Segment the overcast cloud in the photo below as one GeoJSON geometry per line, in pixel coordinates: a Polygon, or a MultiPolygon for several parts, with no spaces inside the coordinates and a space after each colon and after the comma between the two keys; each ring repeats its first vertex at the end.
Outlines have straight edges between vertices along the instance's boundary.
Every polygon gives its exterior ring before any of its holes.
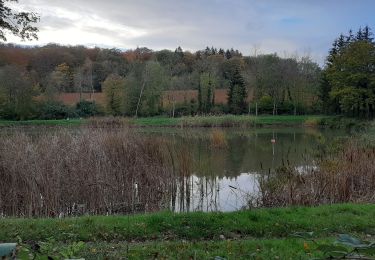
{"type": "MultiPolygon", "coordinates": [[[[178,0],[138,0],[134,1],[122,0],[76,0],[72,1],[52,0],[20,0],[17,8],[39,13],[41,17],[39,40],[30,44],[46,44],[51,42],[72,45],[81,44],[90,46],[113,47],[128,49],[143,46],[157,50],[162,49],[174,49],[179,46],[186,50],[194,51],[209,46],[238,49],[246,55],[252,54],[255,46],[262,53],[272,53],[277,52],[280,56],[297,54],[302,55],[309,54],[321,64],[333,40],[340,33],[366,25],[375,28],[375,0],[293,0],[192,0],[188,1],[178,0]]],[[[16,38],[9,37],[10,41],[20,43],[16,38]]]]}

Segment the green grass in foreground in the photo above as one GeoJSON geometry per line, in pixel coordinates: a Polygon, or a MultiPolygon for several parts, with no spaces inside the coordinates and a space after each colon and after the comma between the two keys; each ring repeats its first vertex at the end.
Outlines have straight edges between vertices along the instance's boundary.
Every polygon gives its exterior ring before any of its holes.
{"type": "MultiPolygon", "coordinates": [[[[249,240],[233,240],[219,241],[197,242],[188,241],[180,242],[162,242],[137,244],[113,243],[109,244],[105,243],[91,243],[80,253],[88,259],[102,259],[106,258],[114,259],[118,259],[122,257],[126,259],[213,259],[216,257],[222,257],[216,259],[305,259],[309,259],[311,256],[304,251],[304,242],[300,239],[291,238],[289,239],[269,239],[261,240],[257,239],[249,240]]],[[[320,252],[313,255],[316,256],[321,256],[320,252]]]]}
{"type": "Polygon", "coordinates": [[[78,256],[90,259],[97,257],[101,259],[106,256],[116,258],[126,255],[135,259],[150,259],[157,255],[161,257],[187,259],[195,256],[199,259],[211,259],[217,255],[231,259],[249,259],[249,255],[254,253],[262,259],[269,259],[277,256],[281,259],[294,259],[297,255],[304,259],[308,259],[303,246],[303,240],[293,237],[294,232],[314,232],[314,238],[318,240],[332,240],[337,234],[346,233],[362,237],[375,236],[375,205],[363,205],[345,204],[339,205],[312,207],[295,207],[275,209],[261,209],[228,213],[188,213],[184,214],[166,213],[161,213],[131,216],[104,216],[58,219],[0,219],[0,242],[14,242],[20,238],[24,241],[49,241],[57,247],[63,248],[74,242],[83,241],[84,245],[78,256]]]}

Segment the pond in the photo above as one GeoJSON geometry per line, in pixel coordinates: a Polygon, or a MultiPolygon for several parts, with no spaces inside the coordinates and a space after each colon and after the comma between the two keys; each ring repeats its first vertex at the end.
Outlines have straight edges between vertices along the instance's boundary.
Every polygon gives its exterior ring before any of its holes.
{"type": "Polygon", "coordinates": [[[143,134],[156,138],[168,140],[174,148],[174,156],[186,158],[186,164],[182,170],[186,172],[185,177],[179,183],[178,191],[171,201],[171,209],[178,212],[201,211],[233,211],[246,208],[250,199],[256,197],[258,190],[257,176],[265,172],[274,170],[284,165],[293,167],[300,172],[316,167],[315,160],[322,148],[333,145],[337,138],[347,135],[344,131],[324,129],[306,128],[271,128],[249,129],[224,128],[218,129],[201,129],[150,128],[138,130],[143,134]]]}
{"type": "Polygon", "coordinates": [[[85,214],[97,215],[138,213],[171,210],[175,212],[206,211],[234,211],[250,207],[259,197],[259,179],[283,166],[287,166],[302,174],[318,167],[317,158],[328,148],[335,147],[340,138],[349,135],[343,131],[311,128],[174,128],[134,128],[112,127],[54,128],[29,127],[25,128],[3,128],[0,132],[2,166],[0,187],[0,216],[73,216],[85,214]]]}

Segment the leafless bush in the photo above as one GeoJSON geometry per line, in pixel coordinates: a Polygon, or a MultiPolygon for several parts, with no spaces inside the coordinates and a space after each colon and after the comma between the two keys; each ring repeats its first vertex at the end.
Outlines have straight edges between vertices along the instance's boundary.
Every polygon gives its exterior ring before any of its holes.
{"type": "Polygon", "coordinates": [[[257,201],[257,206],[272,207],[276,206],[299,205],[313,205],[348,202],[375,202],[375,150],[371,148],[363,148],[356,143],[352,142],[346,146],[341,153],[331,158],[322,160],[318,163],[318,167],[310,169],[308,172],[301,172],[294,168],[290,167],[282,167],[275,171],[262,175],[259,179],[260,195],[257,201]]]}
{"type": "Polygon", "coordinates": [[[96,129],[62,130],[54,131],[37,137],[18,131],[0,139],[0,215],[13,216],[44,216],[71,215],[80,213],[97,214],[105,214],[128,213],[138,210],[150,211],[159,210],[168,200],[168,196],[172,183],[172,171],[169,166],[169,162],[165,155],[165,144],[160,141],[147,138],[142,138],[125,128],[115,130],[95,128],[96,129]]]}
{"type": "Polygon", "coordinates": [[[123,127],[128,125],[127,119],[120,117],[115,117],[111,116],[113,117],[95,117],[89,118],[88,123],[89,126],[95,128],[108,128],[119,127],[123,127]]]}

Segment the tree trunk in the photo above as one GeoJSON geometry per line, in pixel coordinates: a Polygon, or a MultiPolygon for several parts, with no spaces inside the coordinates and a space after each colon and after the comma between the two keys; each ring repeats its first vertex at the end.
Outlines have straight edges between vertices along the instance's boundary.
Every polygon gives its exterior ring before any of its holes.
{"type": "Polygon", "coordinates": [[[145,82],[143,82],[143,83],[139,97],[136,109],[135,116],[136,117],[138,117],[138,112],[141,100],[145,86],[145,82]]]}
{"type": "Polygon", "coordinates": [[[172,114],[172,118],[176,117],[175,116],[175,101],[173,100],[172,114]]]}

